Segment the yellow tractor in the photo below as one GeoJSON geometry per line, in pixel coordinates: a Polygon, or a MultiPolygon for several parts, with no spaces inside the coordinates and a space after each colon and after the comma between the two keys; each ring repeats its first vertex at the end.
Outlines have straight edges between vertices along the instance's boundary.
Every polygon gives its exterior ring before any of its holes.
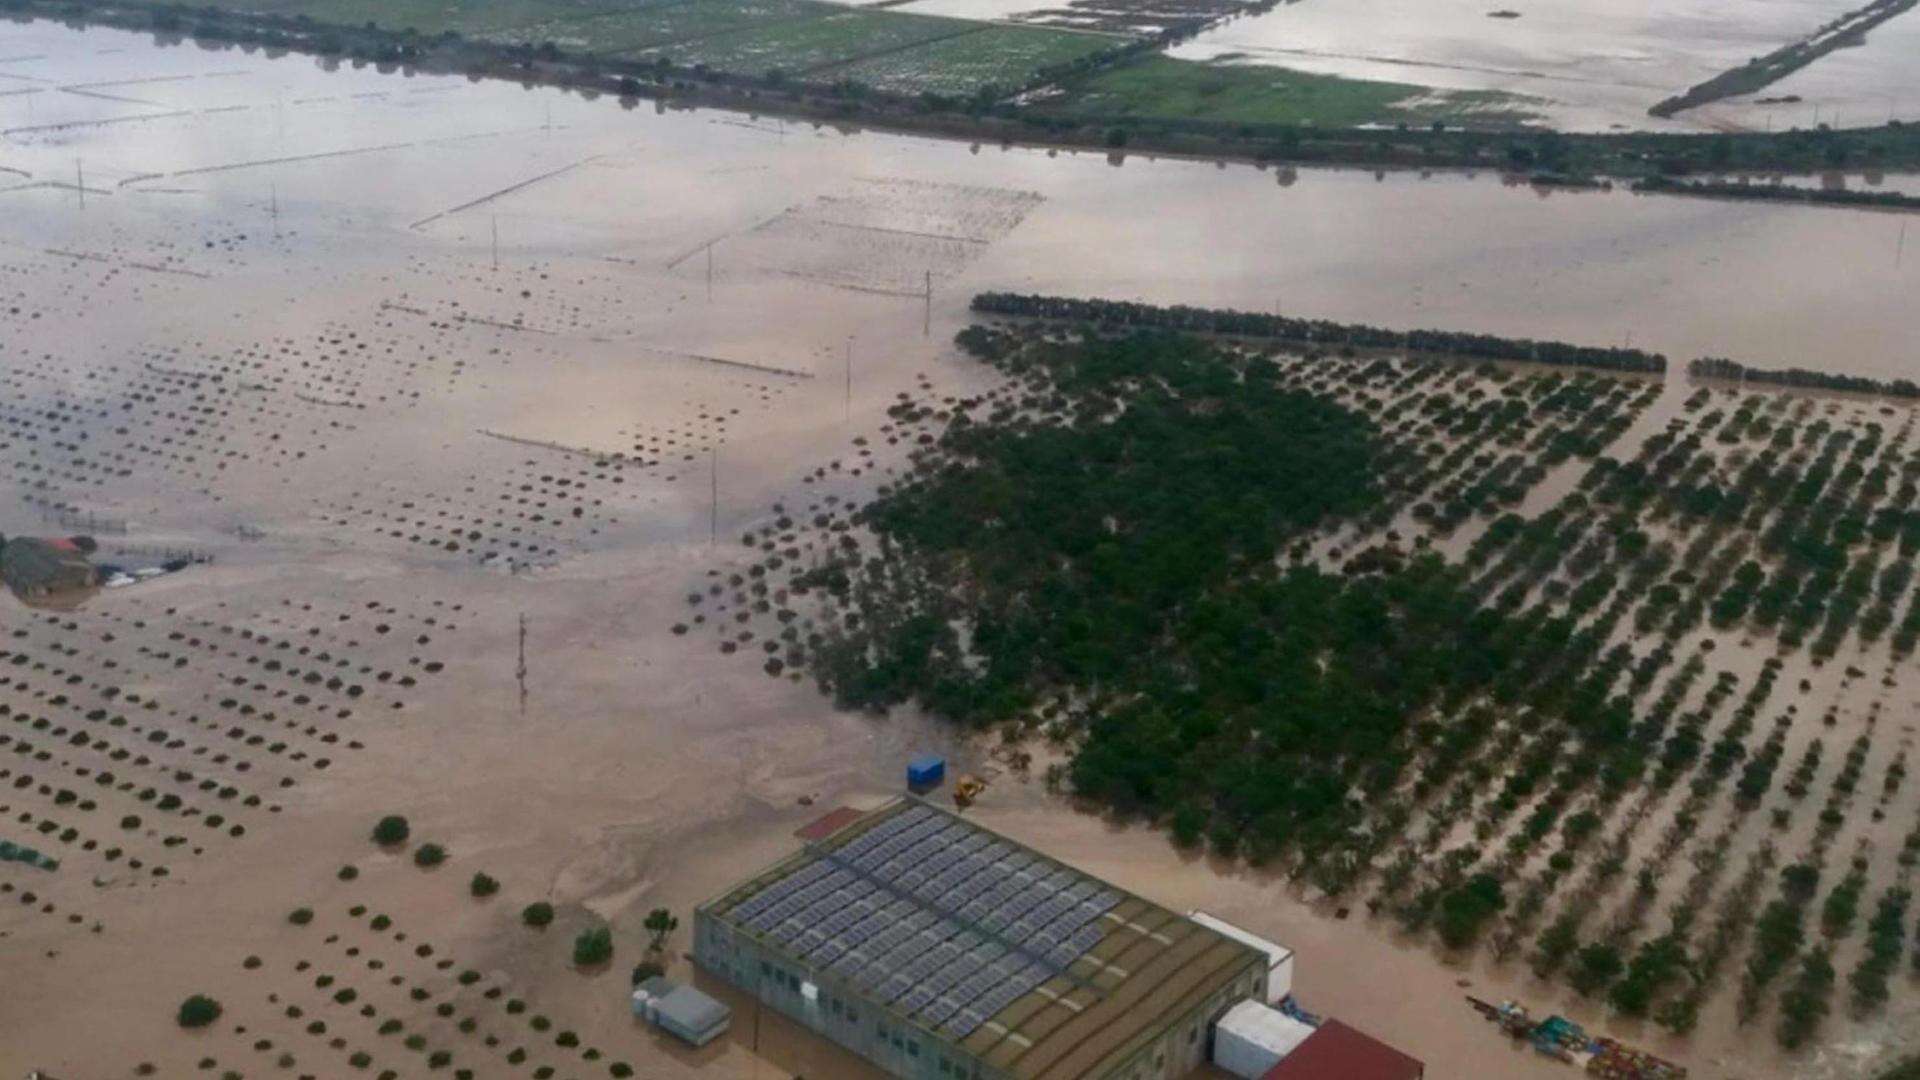
{"type": "Polygon", "coordinates": [[[964,774],[956,780],[953,790],[953,799],[957,808],[963,810],[971,806],[975,800],[987,788],[987,782],[974,774],[964,774]]]}

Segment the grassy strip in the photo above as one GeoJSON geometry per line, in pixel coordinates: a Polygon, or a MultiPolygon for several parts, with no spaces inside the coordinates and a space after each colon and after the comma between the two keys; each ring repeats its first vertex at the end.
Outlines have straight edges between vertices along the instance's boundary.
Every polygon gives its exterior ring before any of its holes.
{"type": "Polygon", "coordinates": [[[1113,125],[1139,119],[1263,125],[1281,124],[1338,127],[1448,118],[1456,122],[1515,122],[1524,117],[1515,100],[1499,94],[1439,94],[1423,86],[1318,75],[1269,66],[1178,60],[1154,54],[1106,68],[1068,85],[1064,95],[1038,106],[1039,113],[1113,125]]]}

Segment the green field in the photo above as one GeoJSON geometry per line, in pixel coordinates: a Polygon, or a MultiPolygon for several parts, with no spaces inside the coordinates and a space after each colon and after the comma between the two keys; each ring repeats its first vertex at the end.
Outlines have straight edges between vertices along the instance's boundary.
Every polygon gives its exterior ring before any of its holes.
{"type": "Polygon", "coordinates": [[[1119,40],[1103,35],[1038,28],[995,25],[971,34],[943,39],[909,51],[872,57],[846,65],[831,74],[897,93],[929,92],[957,96],[973,94],[985,87],[1012,88],[1025,82],[1036,72],[1115,47],[1119,40]]]}
{"type": "Polygon", "coordinates": [[[444,0],[229,0],[213,6],[243,11],[289,16],[307,16],[315,21],[358,27],[370,22],[386,30],[416,30],[424,34],[436,34],[449,30],[475,37],[541,21],[552,22],[576,20],[614,10],[641,7],[641,0],[444,0]]]}
{"type": "Polygon", "coordinates": [[[1496,116],[1510,120],[1519,101],[1496,94],[1464,93],[1447,95],[1416,85],[1348,79],[1304,73],[1270,66],[1184,61],[1155,55],[1096,73],[1044,107],[1048,113],[1086,120],[1179,120],[1251,125],[1276,124],[1340,127],[1496,116]]]}
{"type": "Polygon", "coordinates": [[[879,11],[862,11],[839,8],[829,15],[675,43],[641,55],[663,55],[678,65],[705,64],[713,69],[758,76],[776,70],[800,76],[822,67],[850,63],[866,57],[897,53],[940,39],[975,31],[980,25],[963,21],[879,11]]]}
{"type": "Polygon", "coordinates": [[[776,72],[823,84],[848,79],[891,92],[971,95],[987,89],[1014,89],[1030,81],[1040,70],[1115,46],[1118,37],[1050,28],[1009,26],[848,6],[819,0],[217,0],[216,7],[283,16],[303,16],[316,22],[436,35],[447,31],[500,45],[554,45],[564,51],[628,60],[662,58],[682,66],[704,65],[716,71],[757,77],[776,72]]]}
{"type": "MultiPolygon", "coordinates": [[[[1113,35],[1046,27],[994,24],[809,0],[216,0],[216,5],[346,26],[456,34],[500,45],[553,45],[565,52],[625,60],[659,60],[752,78],[777,73],[815,85],[849,81],[892,93],[967,96],[1015,91],[1051,68],[1114,48],[1128,39],[1113,35]]],[[[1193,62],[1148,55],[1076,80],[1037,110],[1062,118],[1091,123],[1153,122],[1340,127],[1446,121],[1514,121],[1524,118],[1524,101],[1496,94],[1444,93],[1409,84],[1354,80],[1259,65],[1193,62]]]]}
{"type": "Polygon", "coordinates": [[[605,55],[628,55],[666,47],[724,40],[736,35],[801,27],[808,23],[845,12],[846,8],[813,0],[652,0],[614,5],[614,10],[584,19],[569,19],[563,12],[552,19],[534,21],[481,35],[487,40],[521,44],[538,44],[550,40],[563,47],[605,55]]]}

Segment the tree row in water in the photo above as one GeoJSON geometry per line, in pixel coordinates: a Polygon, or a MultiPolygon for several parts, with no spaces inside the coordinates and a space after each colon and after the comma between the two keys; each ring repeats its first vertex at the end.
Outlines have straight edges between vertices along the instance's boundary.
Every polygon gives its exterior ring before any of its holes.
{"type": "Polygon", "coordinates": [[[1798,368],[1782,369],[1766,369],[1754,368],[1725,358],[1705,357],[1689,362],[1688,372],[1692,377],[1734,380],[1749,383],[1812,389],[1878,394],[1907,399],[1920,398],[1920,386],[1906,378],[1886,381],[1858,376],[1812,371],[1798,368]]]}
{"type": "Polygon", "coordinates": [[[1714,181],[1688,181],[1662,177],[1651,177],[1634,183],[1633,188],[1636,192],[1698,196],[1714,198],[1908,210],[1920,210],[1920,198],[1895,191],[1872,192],[1866,191],[1801,187],[1784,184],[1714,181]]]}
{"type": "Polygon", "coordinates": [[[1177,306],[1166,307],[1129,302],[989,292],[976,295],[972,307],[976,313],[1066,320],[1134,330],[1148,329],[1270,338],[1309,346],[1402,349],[1418,352],[1632,372],[1665,373],[1665,356],[1629,348],[1587,346],[1432,329],[1406,331],[1265,313],[1177,306]]]}

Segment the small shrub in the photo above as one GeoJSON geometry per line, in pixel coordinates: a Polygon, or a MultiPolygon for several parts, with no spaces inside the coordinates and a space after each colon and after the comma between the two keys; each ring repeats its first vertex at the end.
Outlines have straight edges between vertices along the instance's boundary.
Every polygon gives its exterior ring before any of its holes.
{"type": "Polygon", "coordinates": [[[397,815],[389,815],[379,820],[372,833],[372,838],[377,844],[390,847],[405,843],[410,835],[410,825],[405,817],[397,815]]]}
{"type": "Polygon", "coordinates": [[[496,894],[499,890],[500,886],[498,881],[485,873],[481,872],[475,874],[470,883],[470,894],[476,898],[485,898],[496,894]]]}
{"type": "Polygon", "coordinates": [[[523,909],[521,918],[524,924],[530,927],[541,928],[548,926],[554,919],[554,910],[552,904],[545,902],[534,902],[523,909]]]}
{"type": "Polygon", "coordinates": [[[605,927],[597,927],[582,932],[575,940],[573,950],[573,961],[576,966],[587,967],[605,963],[613,957],[614,948],[610,930],[605,927]]]}
{"type": "Polygon", "coordinates": [[[423,844],[416,852],[414,859],[416,865],[422,868],[430,868],[444,862],[447,857],[447,853],[443,846],[432,843],[423,844]]]}
{"type": "Polygon", "coordinates": [[[293,910],[288,916],[288,921],[293,924],[299,926],[307,925],[312,921],[314,913],[311,909],[303,907],[293,910]]]}
{"type": "Polygon", "coordinates": [[[196,994],[185,999],[179,1008],[177,1020],[181,1027],[192,1029],[205,1027],[216,1021],[223,1012],[222,1006],[212,998],[196,994]]]}

